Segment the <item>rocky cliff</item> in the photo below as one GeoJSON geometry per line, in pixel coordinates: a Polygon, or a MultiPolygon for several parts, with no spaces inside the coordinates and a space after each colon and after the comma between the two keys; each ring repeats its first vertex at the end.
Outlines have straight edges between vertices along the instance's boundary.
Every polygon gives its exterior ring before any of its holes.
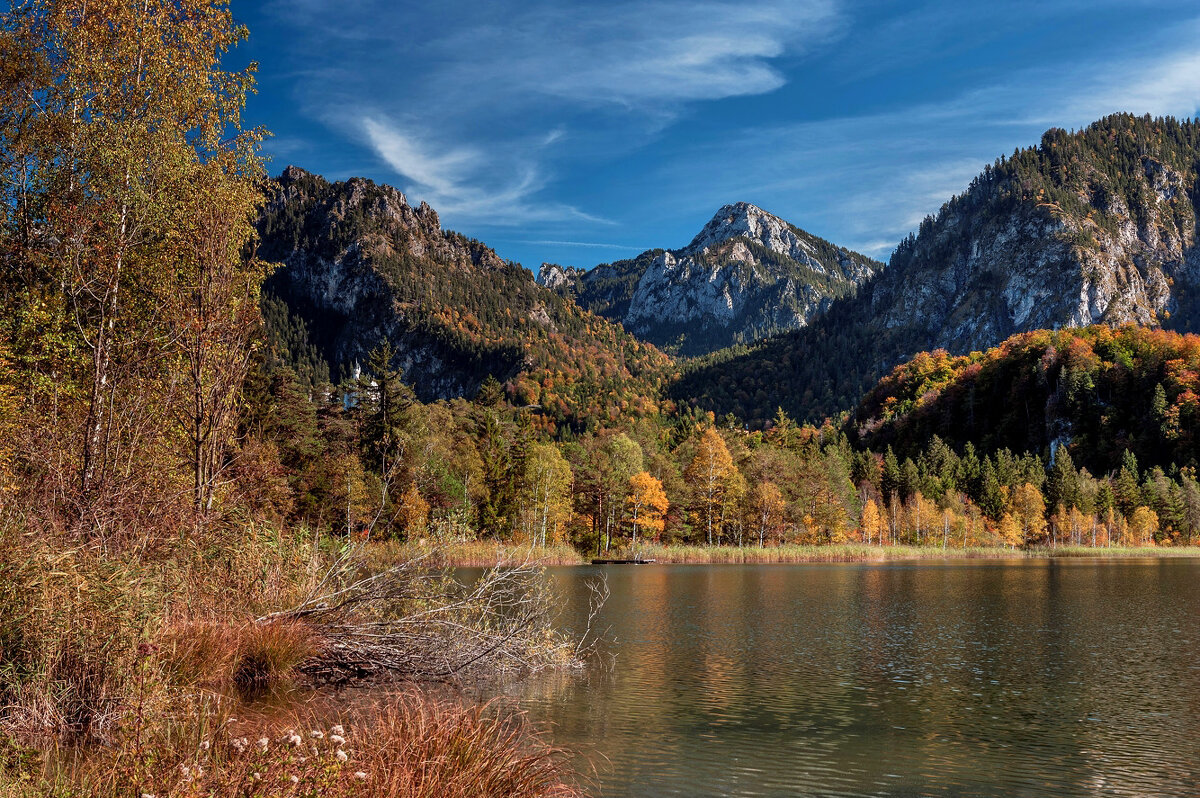
{"type": "Polygon", "coordinates": [[[882,264],[811,235],[747,202],[723,206],[687,246],[676,250],[652,250],[635,259],[599,266],[587,272],[544,263],[538,278],[541,284],[573,297],[581,306],[622,323],[627,330],[660,346],[671,347],[684,354],[699,354],[735,343],[748,342],[806,325],[835,299],[853,292],[857,285],[880,269],[882,264]]]}
{"type": "Polygon", "coordinates": [[[871,315],[886,329],[908,330],[925,348],[962,352],[989,347],[1015,333],[1037,329],[1125,323],[1186,327],[1194,321],[1189,291],[1200,276],[1200,254],[1196,250],[1196,125],[1118,115],[1073,135],[1057,129],[1045,133],[1040,146],[998,161],[895,251],[890,269],[864,289],[871,315]]]}

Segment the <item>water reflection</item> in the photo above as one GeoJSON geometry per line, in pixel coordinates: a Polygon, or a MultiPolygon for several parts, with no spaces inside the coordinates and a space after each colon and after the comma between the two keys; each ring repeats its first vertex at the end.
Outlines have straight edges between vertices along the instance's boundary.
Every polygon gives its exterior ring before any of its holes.
{"type": "MultiPolygon", "coordinates": [[[[512,688],[535,717],[553,724],[555,741],[592,756],[604,796],[1019,796],[1200,795],[1200,622],[1200,561],[1036,562],[1001,563],[743,566],[652,566],[609,569],[610,600],[600,621],[614,634],[615,666],[569,678],[534,679],[512,688]]],[[[570,608],[568,623],[581,624],[588,599],[584,581],[595,568],[554,570],[570,608]]]]}

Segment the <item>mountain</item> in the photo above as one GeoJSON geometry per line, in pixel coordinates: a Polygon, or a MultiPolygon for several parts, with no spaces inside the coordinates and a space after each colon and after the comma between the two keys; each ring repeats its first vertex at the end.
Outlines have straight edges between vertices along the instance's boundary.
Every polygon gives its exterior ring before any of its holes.
{"type": "Polygon", "coordinates": [[[1049,452],[1052,447],[1067,446],[1075,462],[1100,475],[1120,467],[1126,449],[1144,466],[1197,465],[1200,406],[1200,337],[1128,325],[1116,329],[1105,326],[1021,333],[988,350],[955,356],[945,352],[921,353],[883,378],[863,399],[848,426],[853,438],[879,452],[892,445],[900,456],[917,456],[935,435],[961,451],[968,441],[980,451],[1049,452]]]}
{"type": "Polygon", "coordinates": [[[539,406],[544,415],[560,421],[602,420],[612,414],[653,412],[658,386],[671,363],[665,355],[606,320],[586,312],[554,292],[538,285],[529,271],[500,257],[482,243],[442,229],[436,212],[424,202],[414,209],[399,190],[359,178],[334,183],[292,166],[270,185],[268,201],[259,221],[259,257],[280,265],[263,288],[272,346],[292,352],[319,352],[334,379],[347,376],[382,340],[390,340],[405,378],[424,401],[474,395],[488,375],[505,384],[511,401],[539,406]]]}
{"type": "Polygon", "coordinates": [[[695,365],[672,389],[675,396],[693,398],[703,407],[763,424],[779,406],[797,418],[816,419],[848,409],[889,369],[920,351],[942,349],[956,355],[987,348],[1014,334],[1037,329],[1133,323],[1186,331],[1200,323],[1200,253],[1196,249],[1200,123],[1122,114],[1107,117],[1076,133],[1050,129],[1038,145],[999,159],[898,246],[889,263],[852,296],[836,302],[808,328],[747,348],[728,350],[695,365]]]}
{"type": "Polygon", "coordinates": [[[878,262],[820,239],[747,202],[723,206],[686,247],[675,250],[650,250],[634,259],[601,265],[587,271],[545,263],[539,272],[538,283],[574,298],[581,307],[618,322],[643,339],[686,355],[702,354],[731,344],[751,341],[805,326],[834,299],[847,295],[883,266],[878,262]]]}

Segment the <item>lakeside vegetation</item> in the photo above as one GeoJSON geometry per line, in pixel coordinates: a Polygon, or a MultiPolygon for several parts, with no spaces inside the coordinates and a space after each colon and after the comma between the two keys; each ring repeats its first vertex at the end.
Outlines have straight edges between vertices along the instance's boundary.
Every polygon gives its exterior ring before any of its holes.
{"type": "Polygon", "coordinates": [[[512,709],[408,693],[367,711],[334,703],[314,716],[308,703],[320,685],[387,679],[445,681],[576,664],[587,655],[586,642],[556,632],[547,587],[538,569],[518,563],[460,584],[434,556],[386,562],[366,557],[361,542],[285,520],[273,502],[289,485],[274,444],[251,431],[248,397],[266,362],[259,290],[269,269],[254,256],[255,227],[265,192],[259,130],[242,128],[241,113],[255,70],[224,71],[221,58],[247,35],[223,0],[152,0],[98,4],[68,0],[14,2],[0,17],[0,796],[461,796],[566,796],[579,794],[562,756],[512,709]]]}
{"type": "Polygon", "coordinates": [[[936,560],[1029,558],[1034,559],[1067,558],[1200,557],[1200,547],[1127,547],[1123,546],[1095,548],[1083,546],[1013,548],[972,546],[965,548],[929,546],[844,544],[790,545],[766,547],[716,547],[669,545],[651,545],[640,547],[637,552],[620,552],[658,563],[697,564],[767,564],[844,562],[931,561],[936,560]]]}

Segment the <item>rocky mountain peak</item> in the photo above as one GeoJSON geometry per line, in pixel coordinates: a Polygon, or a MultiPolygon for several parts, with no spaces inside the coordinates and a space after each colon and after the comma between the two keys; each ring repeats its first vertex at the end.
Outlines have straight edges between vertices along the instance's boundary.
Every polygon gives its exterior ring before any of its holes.
{"type": "Polygon", "coordinates": [[[859,283],[874,274],[882,264],[813,236],[751,203],[739,202],[723,206],[685,248],[649,251],[632,260],[602,265],[586,272],[544,264],[538,279],[542,285],[573,296],[582,307],[620,322],[632,332],[657,345],[670,347],[683,354],[699,354],[734,343],[747,343],[779,332],[803,327],[833,299],[853,292],[859,283]]]}
{"type": "Polygon", "coordinates": [[[685,254],[694,254],[735,238],[747,238],[774,252],[801,261],[812,254],[810,249],[792,225],[780,218],[749,202],[738,202],[721,207],[707,224],[681,252],[685,254]]]}
{"type": "Polygon", "coordinates": [[[303,168],[293,165],[288,165],[283,171],[277,180],[278,183],[285,185],[297,182],[306,178],[311,178],[315,176],[303,168]]]}

